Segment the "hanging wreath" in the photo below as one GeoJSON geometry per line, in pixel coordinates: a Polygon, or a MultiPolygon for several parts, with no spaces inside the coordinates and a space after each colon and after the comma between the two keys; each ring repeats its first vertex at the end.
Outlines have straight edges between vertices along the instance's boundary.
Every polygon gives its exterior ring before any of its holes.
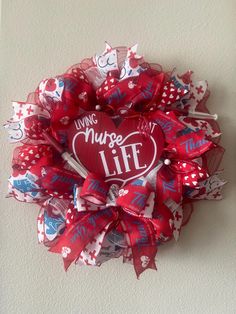
{"type": "Polygon", "coordinates": [[[217,121],[217,115],[210,115],[205,105],[209,95],[207,81],[193,81],[191,70],[179,76],[176,71],[164,72],[160,65],[147,63],[142,56],[137,55],[137,45],[130,48],[123,47],[113,48],[106,43],[106,49],[102,54],[86,59],[70,68],[65,74],[42,80],[34,93],[30,93],[26,102],[13,102],[14,116],[5,126],[9,133],[10,142],[23,144],[14,150],[12,166],[13,172],[9,179],[9,194],[19,201],[37,203],[40,207],[38,218],[38,240],[49,248],[50,252],[61,253],[66,270],[73,261],[79,265],[88,265],[99,266],[109,259],[123,256],[123,261],[134,265],[137,277],[148,268],[156,269],[155,260],[158,247],[173,238],[178,239],[181,229],[188,221],[193,210],[193,202],[203,199],[222,199],[221,190],[225,182],[220,178],[218,169],[224,150],[218,143],[221,135],[217,121]]]}

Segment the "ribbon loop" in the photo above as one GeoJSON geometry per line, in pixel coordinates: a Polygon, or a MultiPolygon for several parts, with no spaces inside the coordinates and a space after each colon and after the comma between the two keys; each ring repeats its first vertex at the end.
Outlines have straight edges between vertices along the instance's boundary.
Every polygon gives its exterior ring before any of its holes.
{"type": "Polygon", "coordinates": [[[117,205],[122,207],[124,210],[133,215],[137,215],[137,216],[145,209],[147,202],[148,199],[151,192],[151,187],[149,183],[145,180],[141,178],[134,181],[119,191],[119,196],[116,201],[117,205]]]}
{"type": "Polygon", "coordinates": [[[80,195],[80,197],[93,203],[97,205],[102,205],[106,204],[107,196],[109,189],[109,188],[105,181],[99,175],[92,173],[90,173],[86,178],[83,185],[80,195]]]}

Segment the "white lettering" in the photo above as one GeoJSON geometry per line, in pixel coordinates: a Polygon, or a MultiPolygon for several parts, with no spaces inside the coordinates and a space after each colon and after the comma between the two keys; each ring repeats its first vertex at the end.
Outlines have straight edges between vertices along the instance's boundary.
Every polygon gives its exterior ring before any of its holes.
{"type": "Polygon", "coordinates": [[[80,129],[85,127],[85,126],[87,127],[92,125],[97,124],[96,116],[95,112],[94,114],[91,114],[75,121],[75,125],[77,130],[81,130],[80,129]]]}
{"type": "MultiPolygon", "coordinates": [[[[156,147],[155,142],[152,136],[149,136],[153,144],[154,152],[153,157],[151,163],[147,165],[146,163],[142,164],[140,157],[141,152],[140,150],[143,146],[142,142],[138,142],[130,144],[126,144],[129,139],[133,136],[136,136],[140,134],[138,131],[133,132],[124,137],[115,133],[116,132],[108,133],[107,131],[101,132],[96,132],[92,127],[86,127],[86,129],[77,133],[74,138],[72,144],[75,155],[79,160],[79,156],[77,157],[75,146],[75,142],[77,138],[83,136],[86,143],[92,144],[96,144],[100,146],[106,146],[102,150],[98,152],[105,174],[106,178],[112,177],[126,173],[130,172],[135,169],[135,170],[139,170],[143,169],[143,173],[151,168],[156,156],[156,147]]],[[[80,126],[87,123],[87,120],[83,120],[80,122],[80,126]]],[[[152,124],[152,132],[154,129],[156,124],[152,124]]],[[[89,123],[92,121],[91,119],[89,123]]]]}

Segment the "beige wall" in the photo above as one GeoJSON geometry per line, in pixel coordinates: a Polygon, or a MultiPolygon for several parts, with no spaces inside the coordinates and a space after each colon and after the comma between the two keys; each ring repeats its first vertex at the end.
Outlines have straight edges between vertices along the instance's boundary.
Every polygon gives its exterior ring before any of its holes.
{"type": "Polygon", "coordinates": [[[151,1],[117,0],[84,1],[68,0],[3,0],[2,15],[3,59],[1,111],[1,124],[11,116],[11,100],[24,100],[28,92],[33,90],[42,78],[61,73],[69,66],[94,53],[103,51],[105,39],[113,45],[131,45],[138,42],[140,51],[146,56],[147,60],[159,62],[165,66],[177,66],[180,70],[193,69],[197,77],[209,80],[212,93],[209,103],[212,112],[218,112],[223,132],[223,145],[228,149],[224,159],[225,176],[230,183],[225,189],[225,199],[220,202],[205,202],[199,203],[190,223],[183,231],[179,243],[172,243],[160,249],[158,263],[158,272],[147,271],[137,281],[131,266],[122,264],[121,260],[112,261],[105,264],[100,269],[71,267],[68,273],[64,272],[60,257],[49,253],[37,244],[36,221],[38,209],[30,205],[17,203],[12,199],[4,199],[10,167],[12,148],[7,142],[5,132],[1,136],[1,237],[0,261],[1,265],[1,314],[31,313],[99,313],[159,313],[163,314],[194,313],[236,313],[236,234],[235,185],[236,173],[235,158],[236,112],[235,63],[236,51],[235,47],[236,5],[235,0],[182,0],[178,1],[164,0],[151,1]]]}

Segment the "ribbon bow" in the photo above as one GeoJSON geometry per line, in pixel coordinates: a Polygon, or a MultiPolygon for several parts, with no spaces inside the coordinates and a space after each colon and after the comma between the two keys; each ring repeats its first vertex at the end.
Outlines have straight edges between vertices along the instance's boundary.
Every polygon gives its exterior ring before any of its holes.
{"type": "Polygon", "coordinates": [[[82,255],[87,246],[94,241],[93,257],[96,258],[101,249],[103,239],[108,231],[115,228],[121,231],[125,234],[128,247],[132,252],[132,256],[135,270],[138,277],[145,269],[149,268],[156,269],[155,258],[157,251],[157,247],[156,242],[158,231],[156,219],[153,216],[155,194],[147,180],[141,178],[136,180],[119,190],[114,184],[109,188],[108,184],[100,177],[94,174],[89,174],[86,179],[82,187],[75,186],[74,201],[77,215],[70,210],[70,219],[67,215],[67,229],[59,239],[56,245],[50,248],[50,252],[61,253],[63,257],[65,269],[69,267],[72,262],[78,260],[82,255]],[[99,244],[96,240],[100,233],[99,244]]]}

